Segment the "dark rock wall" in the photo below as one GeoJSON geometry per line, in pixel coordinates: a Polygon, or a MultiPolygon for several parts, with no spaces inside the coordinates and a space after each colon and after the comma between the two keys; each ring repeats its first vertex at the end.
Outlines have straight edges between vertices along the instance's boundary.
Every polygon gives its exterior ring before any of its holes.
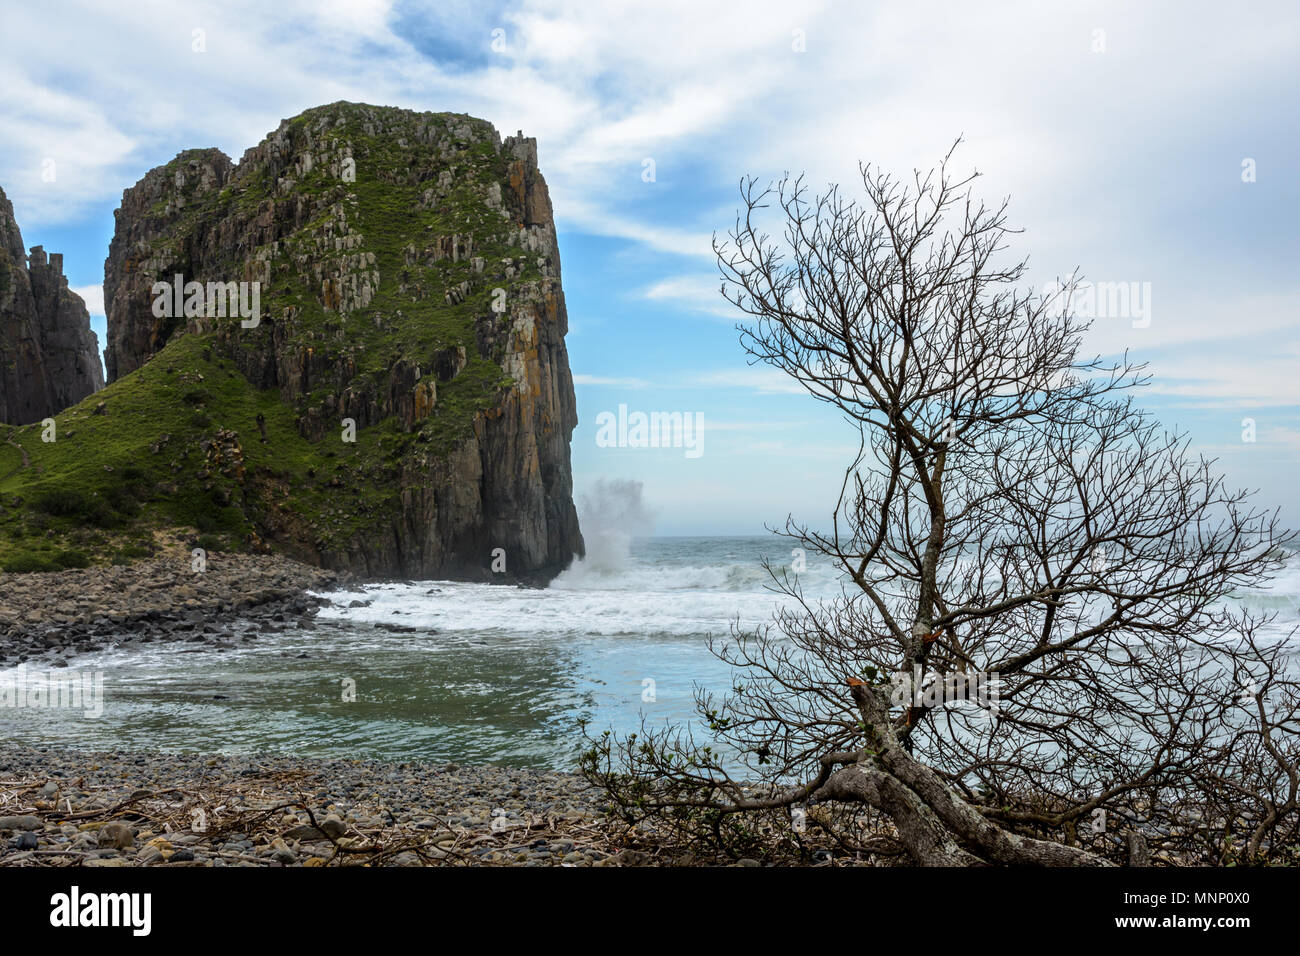
{"type": "Polygon", "coordinates": [[[82,299],[69,289],[60,253],[47,256],[42,246],[32,247],[29,265],[10,201],[0,189],[0,421],[15,425],[29,424],[54,415],[81,400],[104,386],[96,336],[90,329],[88,312],[82,299]]]}

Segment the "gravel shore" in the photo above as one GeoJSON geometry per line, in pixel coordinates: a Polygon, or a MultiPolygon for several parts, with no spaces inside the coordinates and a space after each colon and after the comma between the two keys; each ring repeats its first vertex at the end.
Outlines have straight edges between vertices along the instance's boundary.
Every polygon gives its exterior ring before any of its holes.
{"type": "Polygon", "coordinates": [[[8,746],[0,750],[0,865],[112,867],[150,865],[185,866],[459,865],[586,866],[640,865],[667,861],[621,844],[622,829],[606,820],[598,794],[577,775],[541,770],[301,758],[71,752],[53,749],[8,746]]]}
{"type": "Polygon", "coordinates": [[[190,550],[177,544],[158,557],[127,565],[30,574],[0,573],[0,667],[30,661],[61,667],[66,657],[108,646],[166,640],[218,643],[227,638],[224,625],[237,619],[273,628],[315,614],[322,601],[306,592],[334,588],[342,581],[340,575],[279,556],[220,553],[207,553],[203,572],[194,571],[190,550]]]}

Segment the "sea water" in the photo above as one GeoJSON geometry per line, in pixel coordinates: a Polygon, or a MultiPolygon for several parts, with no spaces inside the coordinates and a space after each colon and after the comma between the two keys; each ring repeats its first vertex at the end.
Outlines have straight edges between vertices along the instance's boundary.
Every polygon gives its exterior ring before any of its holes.
{"type": "MultiPolygon", "coordinates": [[[[74,708],[0,709],[0,734],[16,742],[78,748],[285,754],[571,768],[581,747],[583,722],[596,732],[609,727],[621,732],[691,720],[696,686],[725,692],[733,675],[708,650],[709,640],[768,623],[782,600],[761,562],[765,556],[778,568],[794,563],[790,542],[774,536],[642,538],[601,549],[543,589],[436,581],[378,584],[332,593],[315,621],[223,648],[184,642],[138,644],[75,656],[68,664],[81,672],[103,672],[102,713],[96,718],[74,708]]],[[[1276,580],[1274,590],[1242,597],[1253,608],[1278,610],[1283,628],[1300,622],[1300,562],[1276,580]]],[[[798,580],[809,598],[835,596],[843,580],[828,558],[809,552],[798,580]]]]}

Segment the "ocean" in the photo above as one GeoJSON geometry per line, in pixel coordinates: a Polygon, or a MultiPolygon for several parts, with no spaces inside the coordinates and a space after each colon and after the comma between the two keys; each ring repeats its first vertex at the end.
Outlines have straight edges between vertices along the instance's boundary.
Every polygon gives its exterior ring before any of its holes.
{"type": "MultiPolygon", "coordinates": [[[[545,589],[438,581],[376,584],[329,594],[332,601],[309,626],[257,631],[225,648],[189,643],[151,643],[83,654],[70,660],[69,671],[103,675],[103,709],[97,717],[72,708],[0,709],[0,733],[18,742],[80,748],[238,753],[271,752],[303,756],[357,757],[570,769],[582,746],[581,725],[623,732],[691,720],[696,685],[723,691],[731,684],[729,671],[707,651],[708,638],[768,622],[779,603],[761,559],[788,566],[795,559],[785,538],[763,537],[655,537],[596,543],[589,561],[571,568],[545,589]]],[[[1300,624],[1300,569],[1297,563],[1278,580],[1273,591],[1242,596],[1251,607],[1277,609],[1281,628],[1300,624]]],[[[809,552],[800,581],[809,596],[830,597],[841,585],[828,560],[809,552]]]]}

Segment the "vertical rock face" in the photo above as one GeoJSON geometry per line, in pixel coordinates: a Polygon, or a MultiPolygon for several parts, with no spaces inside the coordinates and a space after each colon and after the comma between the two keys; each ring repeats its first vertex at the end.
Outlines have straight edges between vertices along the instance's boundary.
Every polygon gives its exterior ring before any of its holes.
{"type": "Polygon", "coordinates": [[[105,309],[109,319],[105,358],[108,382],[132,372],[165,344],[178,323],[153,315],[150,288],[156,276],[165,276],[169,281],[174,270],[193,278],[191,250],[164,241],[171,232],[188,232],[185,218],[201,209],[202,201],[226,184],[234,167],[229,158],[216,149],[183,151],[171,164],[151,170],[137,185],[125,191],[121,207],[115,211],[116,228],[105,265],[105,309]]]}
{"type": "Polygon", "coordinates": [[[216,149],[187,151],[125,191],[105,269],[109,378],[119,380],[183,337],[199,337],[257,390],[275,389],[293,413],[294,428],[330,468],[345,469],[331,493],[348,513],[313,505],[314,520],[295,515],[287,480],[253,470],[234,491],[260,541],[324,565],[370,575],[493,577],[503,563],[509,577],[550,578],[584,550],[572,497],[569,446],[578,419],[565,340],[567,321],[551,202],[538,166],[535,141],[520,135],[502,140],[490,124],[472,117],[338,103],[289,119],[234,165],[216,149]],[[210,290],[240,283],[257,296],[261,313],[253,320],[235,315],[228,296],[214,309],[210,290]],[[363,436],[377,436],[384,453],[353,457],[340,435],[350,421],[363,436]],[[184,305],[153,290],[177,278],[199,284],[184,292],[184,305]],[[265,502],[288,497],[289,508],[267,507],[265,502]]]}
{"type": "Polygon", "coordinates": [[[19,425],[39,421],[75,404],[104,386],[96,335],[90,330],[88,313],[83,300],[68,288],[60,253],[47,256],[42,246],[33,247],[28,261],[10,201],[0,189],[0,422],[19,425]]]}

